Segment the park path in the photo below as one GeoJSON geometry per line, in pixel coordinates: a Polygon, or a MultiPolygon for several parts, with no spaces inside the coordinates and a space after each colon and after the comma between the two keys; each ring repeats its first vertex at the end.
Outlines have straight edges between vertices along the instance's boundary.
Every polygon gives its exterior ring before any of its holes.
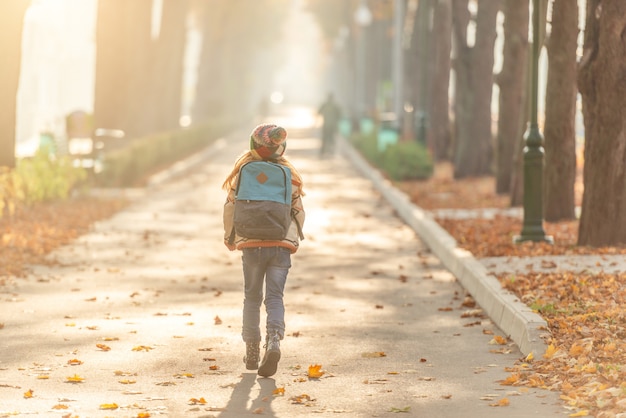
{"type": "Polygon", "coordinates": [[[256,416],[291,418],[308,416],[331,417],[449,417],[514,418],[563,416],[557,393],[499,385],[509,374],[504,370],[522,356],[515,345],[491,345],[492,338],[503,333],[487,318],[479,315],[454,277],[366,180],[341,156],[323,160],[318,158],[319,141],[308,132],[287,128],[290,133],[287,153],[305,177],[306,238],[293,259],[286,290],[287,328],[279,370],[271,379],[246,371],[242,362],[244,347],[240,337],[242,298],[240,253],[227,251],[222,242],[222,206],[225,196],[220,186],[236,157],[247,145],[248,131],[235,132],[212,146],[204,163],[182,175],[140,191],[128,207],[110,219],[95,224],[91,232],[51,254],[52,266],[33,266],[33,274],[0,291],[0,416],[141,417],[235,417],[256,416]],[[307,376],[310,365],[320,365],[323,375],[315,380],[307,376]]]}

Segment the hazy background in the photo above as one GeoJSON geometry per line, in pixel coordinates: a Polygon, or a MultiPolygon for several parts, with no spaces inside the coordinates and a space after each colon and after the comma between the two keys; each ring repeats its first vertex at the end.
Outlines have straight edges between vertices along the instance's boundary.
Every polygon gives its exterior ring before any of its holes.
{"type": "MultiPolygon", "coordinates": [[[[63,137],[65,126],[64,117],[74,110],[93,111],[96,48],[95,35],[97,0],[34,0],[25,17],[23,37],[23,51],[18,100],[16,135],[16,156],[31,155],[39,144],[39,136],[42,131],[48,131],[63,137]]],[[[268,80],[266,88],[268,95],[274,92],[281,92],[287,101],[308,105],[315,105],[325,97],[324,72],[329,60],[323,52],[320,32],[311,15],[304,10],[304,2],[300,0],[285,0],[285,6],[289,8],[289,17],[283,22],[284,26],[282,42],[275,48],[280,48],[285,59],[278,62],[272,80],[268,80]]],[[[183,86],[182,111],[183,116],[190,111],[197,77],[198,56],[201,39],[193,21],[189,20],[183,86]]],[[[153,33],[157,34],[161,0],[153,0],[155,7],[153,33]]]]}

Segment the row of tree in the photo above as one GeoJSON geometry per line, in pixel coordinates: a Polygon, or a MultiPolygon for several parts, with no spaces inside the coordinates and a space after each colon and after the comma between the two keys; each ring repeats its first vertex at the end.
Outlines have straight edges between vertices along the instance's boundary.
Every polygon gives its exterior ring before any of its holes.
{"type": "MultiPolygon", "coordinates": [[[[455,178],[495,175],[497,193],[510,194],[512,206],[523,202],[523,140],[529,118],[531,46],[529,39],[529,17],[534,1],[512,0],[402,0],[406,12],[403,36],[406,87],[404,99],[430,118],[426,138],[435,159],[453,161],[455,178]],[[499,15],[503,17],[504,44],[502,69],[494,75],[494,53],[499,15]],[[492,109],[493,86],[498,85],[498,114],[495,130],[492,109]],[[471,27],[474,36],[467,36],[471,27]]],[[[622,0],[587,0],[585,6],[585,22],[579,22],[579,4],[573,0],[538,0],[541,18],[539,45],[546,48],[549,66],[543,123],[545,158],[543,194],[545,220],[556,221],[575,218],[576,140],[575,126],[577,94],[581,93],[585,128],[584,149],[584,190],[579,235],[579,245],[605,245],[626,244],[626,79],[626,3],[622,0]],[[577,57],[579,26],[584,27],[584,44],[582,58],[577,57]]],[[[360,29],[355,26],[354,13],[363,3],[359,1],[308,0],[309,7],[318,18],[328,40],[336,39],[344,28],[350,28],[356,38],[360,29]]],[[[374,18],[389,19],[393,12],[376,13],[377,8],[394,8],[394,1],[370,0],[366,3],[374,12],[374,18]]],[[[366,84],[371,90],[377,84],[366,84]]]]}
{"type": "MultiPolygon", "coordinates": [[[[131,138],[155,132],[179,128],[180,124],[185,51],[188,44],[188,30],[191,25],[201,33],[202,45],[198,61],[197,88],[191,116],[194,123],[251,112],[260,94],[268,94],[264,85],[270,78],[281,56],[274,45],[282,35],[282,23],[288,11],[284,0],[162,0],[161,20],[155,29],[153,19],[154,0],[100,0],[97,7],[95,92],[94,97],[94,123],[96,127],[121,129],[131,138]]],[[[0,3],[0,53],[4,58],[0,73],[0,166],[14,167],[16,94],[19,85],[21,44],[24,16],[30,4],[30,0],[5,0],[0,3]]]]}

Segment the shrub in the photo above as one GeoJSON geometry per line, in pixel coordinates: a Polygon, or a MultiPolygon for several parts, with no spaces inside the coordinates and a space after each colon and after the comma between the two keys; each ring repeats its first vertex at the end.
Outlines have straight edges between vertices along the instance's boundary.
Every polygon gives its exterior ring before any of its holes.
{"type": "Polygon", "coordinates": [[[73,167],[70,157],[57,158],[44,150],[40,150],[33,157],[18,160],[14,170],[3,167],[0,171],[0,217],[6,214],[11,215],[22,205],[29,205],[35,203],[67,198],[76,187],[88,177],[85,169],[73,167]]]}
{"type": "Polygon", "coordinates": [[[135,139],[125,147],[104,154],[103,171],[96,176],[97,185],[107,187],[125,187],[142,185],[148,176],[169,165],[198,151],[207,146],[232,127],[232,124],[221,122],[215,122],[185,129],[158,133],[135,139]]]}
{"type": "Polygon", "coordinates": [[[382,163],[382,169],[394,180],[398,181],[428,179],[433,175],[434,165],[430,153],[422,144],[412,141],[410,142],[401,142],[387,146],[383,154],[382,163]]]}
{"type": "Polygon", "coordinates": [[[401,181],[405,180],[426,179],[432,176],[434,168],[434,164],[428,150],[421,144],[415,141],[405,142],[401,142],[387,145],[384,151],[380,151],[378,141],[378,133],[376,131],[366,134],[360,134],[356,133],[351,135],[350,141],[359,152],[372,164],[389,176],[392,180],[401,181]]]}

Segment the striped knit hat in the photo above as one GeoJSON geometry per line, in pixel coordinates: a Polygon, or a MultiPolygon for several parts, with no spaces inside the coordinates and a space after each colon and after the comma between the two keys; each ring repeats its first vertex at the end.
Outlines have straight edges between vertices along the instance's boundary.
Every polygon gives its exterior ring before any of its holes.
{"type": "Polygon", "coordinates": [[[261,124],[252,131],[250,141],[250,149],[252,153],[264,160],[275,159],[283,155],[286,148],[286,141],[287,133],[285,129],[273,124],[261,124]]]}

